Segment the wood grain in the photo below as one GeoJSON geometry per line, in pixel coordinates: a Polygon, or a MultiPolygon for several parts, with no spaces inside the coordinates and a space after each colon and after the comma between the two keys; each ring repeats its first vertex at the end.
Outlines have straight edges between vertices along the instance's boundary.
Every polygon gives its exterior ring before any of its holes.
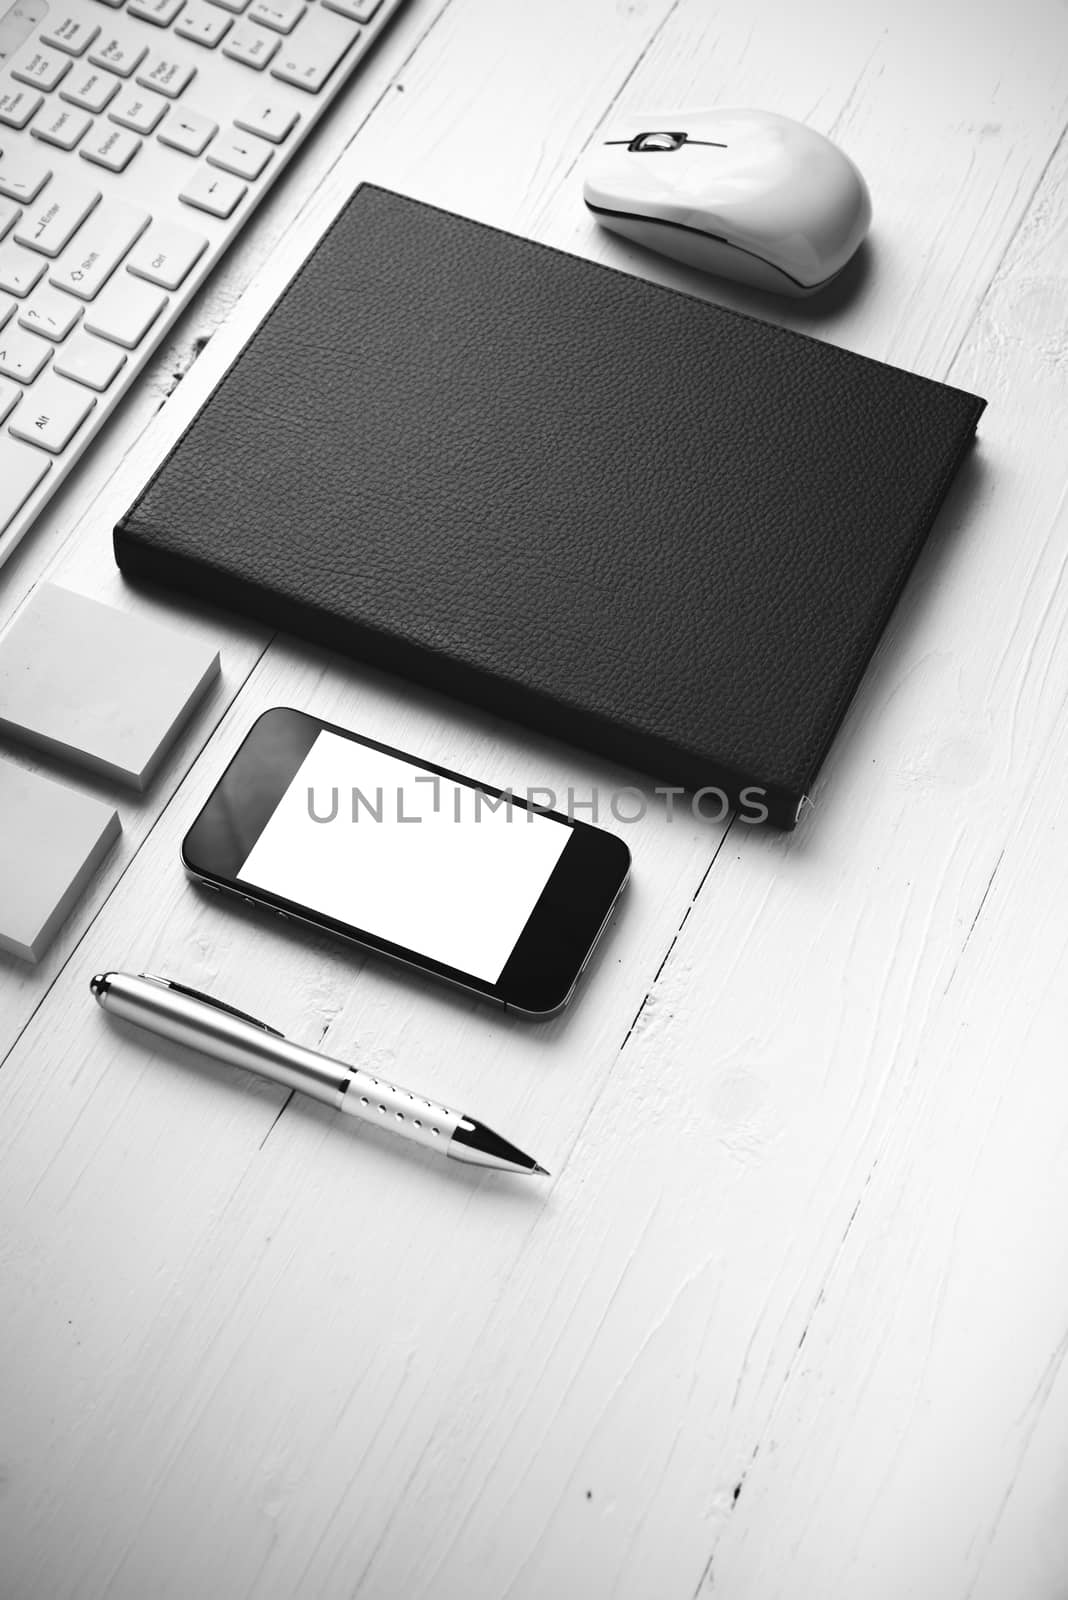
{"type": "Polygon", "coordinates": [[[610,788],[633,776],[435,697],[204,611],[180,610],[222,647],[225,678],[216,703],[127,828],[124,852],[38,974],[1,973],[0,1015],[0,1592],[23,1596],[661,1597],[1057,1597],[1068,1580],[1062,1524],[1068,1304],[1060,1236],[1065,1207],[1066,665],[1065,499],[1068,14],[1058,5],[818,5],[454,0],[417,8],[375,59],[372,113],[288,181],[305,208],[289,228],[280,205],[243,260],[263,270],[240,302],[222,285],[188,322],[218,331],[158,416],[124,419],[90,469],[93,501],[73,530],[78,478],[50,526],[23,546],[0,600],[10,610],[42,573],[123,604],[178,610],[171,601],[126,590],[109,564],[109,528],[351,187],[362,176],[976,390],[990,398],[979,441],[837,741],[803,824],[789,839],[650,815],[626,834],[636,859],[632,889],[571,1016],[537,1029],[199,896],[176,870],[179,838],[258,711],[287,701],[494,780],[610,788]],[[867,263],[828,308],[787,306],[718,285],[595,233],[577,201],[575,161],[618,108],[719,102],[775,106],[839,137],[871,179],[877,224],[867,263]],[[289,1033],[465,1103],[533,1148],[556,1176],[542,1189],[458,1172],[106,1021],[90,1007],[87,976],[102,966],[162,968],[264,1015],[289,1033]]]}

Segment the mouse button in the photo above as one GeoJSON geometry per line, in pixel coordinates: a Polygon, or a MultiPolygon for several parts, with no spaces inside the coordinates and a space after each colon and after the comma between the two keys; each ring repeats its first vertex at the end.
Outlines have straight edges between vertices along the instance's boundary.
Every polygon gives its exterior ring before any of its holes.
{"type": "Polygon", "coordinates": [[[756,196],[738,223],[781,240],[797,236],[808,240],[818,261],[838,252],[852,235],[854,249],[859,240],[855,235],[859,218],[862,234],[866,227],[863,181],[835,148],[823,141],[818,144],[794,147],[768,176],[768,184],[763,198],[756,196]]]}
{"type": "MultiPolygon", "coordinates": [[[[686,128],[688,141],[724,145],[730,148],[742,145],[748,140],[766,136],[769,127],[784,120],[758,111],[723,109],[691,113],[685,120],[679,119],[686,128]]],[[[671,126],[670,120],[663,126],[671,126]]]]}
{"type": "Polygon", "coordinates": [[[658,212],[666,207],[670,210],[678,175],[676,161],[638,160],[628,153],[625,146],[598,154],[588,165],[584,178],[583,188],[586,201],[595,206],[630,212],[658,212]]]}

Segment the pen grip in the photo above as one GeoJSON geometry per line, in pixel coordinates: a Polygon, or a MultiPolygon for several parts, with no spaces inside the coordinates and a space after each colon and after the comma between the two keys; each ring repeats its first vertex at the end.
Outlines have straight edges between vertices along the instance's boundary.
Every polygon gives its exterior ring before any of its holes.
{"type": "Polygon", "coordinates": [[[463,1114],[358,1068],[348,1068],[338,1105],[343,1112],[388,1129],[428,1148],[437,1148],[443,1154],[463,1114]]]}

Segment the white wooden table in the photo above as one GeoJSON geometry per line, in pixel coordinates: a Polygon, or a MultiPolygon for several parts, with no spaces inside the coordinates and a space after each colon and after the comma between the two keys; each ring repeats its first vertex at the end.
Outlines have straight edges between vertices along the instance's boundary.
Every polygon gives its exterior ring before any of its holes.
{"type": "Polygon", "coordinates": [[[123,839],[41,967],[0,966],[0,1590],[5,1600],[357,1596],[384,1600],[683,1600],[712,1595],[737,1600],[1052,1600],[1068,1593],[1068,560],[1068,10],[1054,0],[808,0],[413,0],[349,97],[288,177],[107,435],[0,577],[0,623],[45,575],[122,606],[174,616],[222,649],[223,681],[144,800],[78,779],[120,807],[123,839]],[[177,843],[257,713],[287,702],[497,782],[583,788],[634,781],[605,762],[222,615],[125,588],[110,556],[110,528],[334,211],[363,177],[986,395],[980,437],[792,837],[650,815],[626,832],[636,863],[626,902],[570,1015],[540,1028],[212,900],[183,881],[177,843]],[[581,205],[575,163],[612,109],[759,104],[805,119],[840,140],[870,178],[877,220],[863,281],[822,307],[747,296],[596,233],[581,205]],[[482,1114],[544,1160],[554,1180],[522,1184],[455,1168],[111,1023],[90,1002],[88,977],[105,967],[162,970],[482,1114]]]}

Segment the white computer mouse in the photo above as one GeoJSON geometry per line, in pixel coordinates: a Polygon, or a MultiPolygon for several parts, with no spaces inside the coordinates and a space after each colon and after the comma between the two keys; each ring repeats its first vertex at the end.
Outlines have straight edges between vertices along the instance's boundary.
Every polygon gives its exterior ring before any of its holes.
{"type": "Polygon", "coordinates": [[[870,194],[861,173],[847,155],[823,134],[785,116],[763,111],[722,109],[633,116],[598,138],[585,169],[584,198],[602,226],[699,269],[779,293],[797,296],[815,293],[833,280],[854,254],[868,230],[871,218],[870,194]]]}

